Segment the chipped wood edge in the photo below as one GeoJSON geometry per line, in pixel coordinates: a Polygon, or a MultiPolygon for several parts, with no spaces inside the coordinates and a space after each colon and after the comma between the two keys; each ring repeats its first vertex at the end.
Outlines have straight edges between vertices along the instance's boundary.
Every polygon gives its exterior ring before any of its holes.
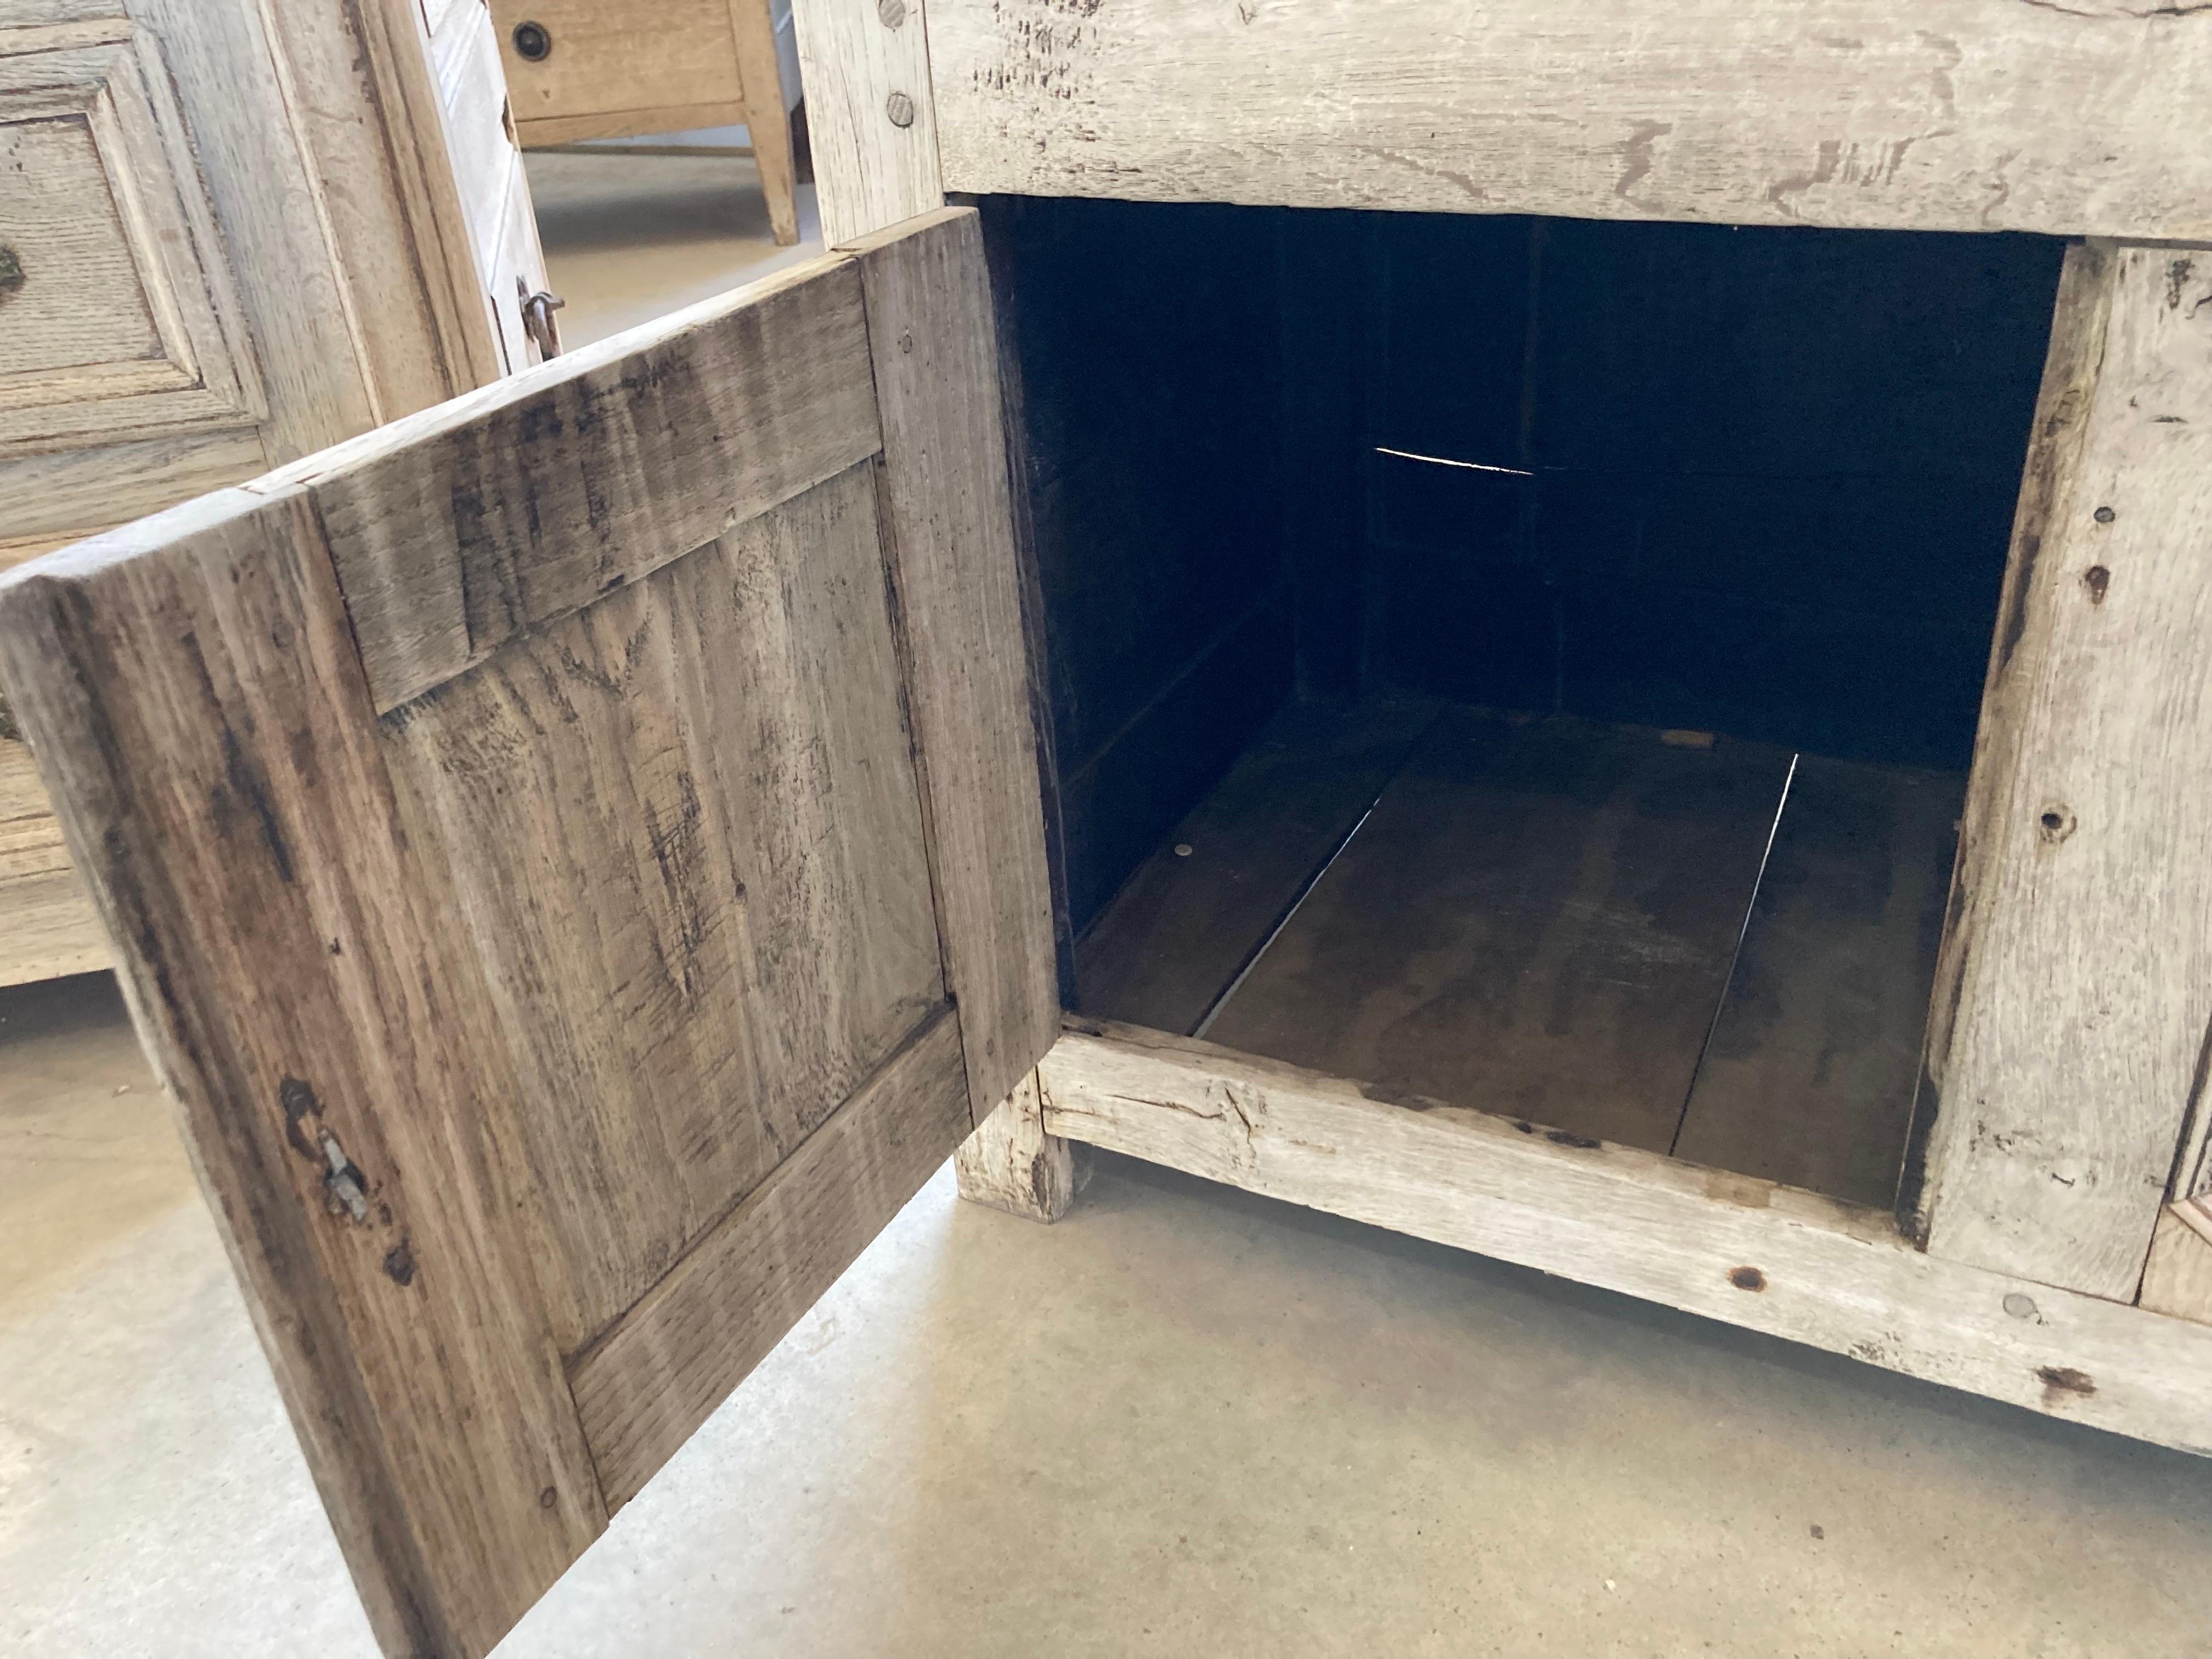
{"type": "Polygon", "coordinates": [[[1048,1224],[1064,1215],[1089,1178],[1091,1164],[1082,1147],[1045,1131],[1042,1120],[1043,1087],[1038,1071],[1032,1071],[955,1152],[955,1166],[959,1194],[963,1200],[1048,1224]]]}
{"type": "Polygon", "coordinates": [[[1466,1108],[1418,1109],[1370,1100],[1352,1083],[1139,1028],[1073,1021],[1042,1066],[1041,1133],[1108,1148],[1221,1182],[1809,1345],[1932,1382],[2192,1452],[2212,1453],[2212,1328],[1920,1254],[1886,1213],[1466,1108]]]}

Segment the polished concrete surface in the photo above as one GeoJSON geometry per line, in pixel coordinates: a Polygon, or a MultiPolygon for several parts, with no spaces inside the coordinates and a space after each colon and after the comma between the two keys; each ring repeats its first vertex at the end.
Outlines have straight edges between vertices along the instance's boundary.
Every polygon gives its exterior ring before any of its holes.
{"type": "MultiPolygon", "coordinates": [[[[503,1645],[508,1659],[672,1656],[1425,1655],[2063,1656],[2200,1659],[2212,1651],[2212,1465],[1474,1258],[1119,1161],[1108,1161],[1066,1221],[1048,1229],[957,1203],[943,1171],[503,1645]]],[[[374,1650],[209,1218],[108,980],[94,975],[0,994],[0,1651],[42,1656],[369,1656],[374,1650]]]]}
{"type": "MultiPolygon", "coordinates": [[[[1069,1218],[1050,1229],[958,1204],[943,1171],[504,1644],[505,1659],[1107,1656],[1959,1656],[2204,1659],[2212,1655],[2212,1466],[1658,1309],[1130,1164],[1108,1160],[1069,1218]]],[[[96,975],[0,994],[0,1652],[62,1658],[366,1659],[374,1649],[208,1214],[107,977],[96,975]]],[[[591,338],[813,252],[774,249],[739,161],[532,157],[569,339],[591,338]]]]}

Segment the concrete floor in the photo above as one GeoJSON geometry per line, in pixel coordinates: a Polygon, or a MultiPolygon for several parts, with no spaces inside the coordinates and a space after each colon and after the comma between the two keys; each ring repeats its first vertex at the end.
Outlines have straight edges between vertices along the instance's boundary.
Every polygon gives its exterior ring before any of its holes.
{"type": "MultiPolygon", "coordinates": [[[[1050,1229],[958,1204],[943,1171],[507,1642],[505,1659],[635,1656],[1522,1655],[2094,1655],[2203,1659],[2212,1643],[2212,1466],[1696,1320],[1127,1163],[1109,1159],[1068,1218],[1050,1229]]],[[[108,979],[97,975],[0,993],[0,1224],[11,1268],[0,1286],[0,1651],[42,1656],[363,1656],[374,1650],[214,1231],[108,979]]]]}
{"type": "MultiPolygon", "coordinates": [[[[958,1204],[943,1171],[502,1646],[504,1659],[634,1656],[1655,1655],[2212,1656],[2212,1466],[1718,1326],[1124,1162],[1109,1160],[1068,1219],[1049,1230],[958,1204]]],[[[0,994],[0,1652],[41,1656],[370,1656],[371,1640],[173,1130],[104,975],[0,994]]],[[[740,161],[542,155],[530,161],[570,340],[591,338],[807,253],[774,249],[740,161]]]]}
{"type": "Polygon", "coordinates": [[[799,186],[799,244],[787,249],[774,245],[754,164],[749,157],[711,153],[671,156],[608,148],[528,153],[525,159],[552,289],[567,301],[559,317],[564,345],[580,346],[823,252],[813,185],[799,186]]]}

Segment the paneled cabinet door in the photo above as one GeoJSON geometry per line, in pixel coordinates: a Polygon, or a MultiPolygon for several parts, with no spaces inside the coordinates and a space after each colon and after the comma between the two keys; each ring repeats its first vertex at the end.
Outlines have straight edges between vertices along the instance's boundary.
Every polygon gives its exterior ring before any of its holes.
{"type": "Polygon", "coordinates": [[[494,1644],[1042,1054],[1055,1030],[1049,909],[988,296],[975,216],[955,209],[24,568],[0,585],[0,661],[118,955],[141,1032],[175,1099],[311,1463],[380,1638],[392,1655],[479,1656],[494,1644]]]}

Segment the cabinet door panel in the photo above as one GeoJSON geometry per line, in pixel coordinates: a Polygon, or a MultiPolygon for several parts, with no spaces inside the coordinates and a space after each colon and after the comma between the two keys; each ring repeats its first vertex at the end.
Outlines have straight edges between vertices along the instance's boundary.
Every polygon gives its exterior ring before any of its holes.
{"type": "Polygon", "coordinates": [[[488,1650],[903,1203],[1053,1036],[1051,938],[987,296],[974,215],[957,210],[515,378],[286,470],[34,562],[0,581],[0,662],[120,962],[141,1033],[175,1100],[322,1492],[386,1651],[476,1656],[488,1650]]]}

